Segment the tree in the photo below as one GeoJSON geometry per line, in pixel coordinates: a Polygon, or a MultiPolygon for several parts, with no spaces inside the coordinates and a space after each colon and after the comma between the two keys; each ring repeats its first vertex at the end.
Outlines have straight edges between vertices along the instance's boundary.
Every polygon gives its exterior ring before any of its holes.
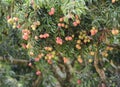
{"type": "MultiPolygon", "coordinates": [[[[15,86],[22,87],[28,87],[28,85],[34,87],[92,87],[96,87],[96,85],[99,87],[115,87],[119,85],[119,74],[120,70],[119,65],[120,60],[119,56],[120,48],[119,43],[120,43],[119,39],[120,19],[120,1],[114,0],[54,0],[20,0],[22,1],[16,0],[17,1],[11,0],[2,0],[0,3],[1,6],[0,11],[1,11],[0,18],[1,18],[0,25],[2,26],[0,31],[1,35],[1,55],[9,58],[6,59],[13,65],[8,66],[8,64],[1,62],[1,67],[10,67],[5,69],[7,73],[2,73],[4,77],[1,77],[6,81],[2,85],[6,87],[6,85],[11,85],[11,87],[15,86]],[[5,79],[11,78],[9,80],[5,80],[5,79]],[[10,81],[13,84],[9,84],[10,81]],[[8,73],[9,69],[11,72],[8,73]]],[[[3,57],[0,59],[4,61],[3,57]]]]}

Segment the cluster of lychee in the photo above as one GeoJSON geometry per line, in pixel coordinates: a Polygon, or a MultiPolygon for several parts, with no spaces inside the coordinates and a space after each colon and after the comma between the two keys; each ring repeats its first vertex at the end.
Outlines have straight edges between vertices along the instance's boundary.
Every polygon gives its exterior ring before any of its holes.
{"type": "Polygon", "coordinates": [[[95,55],[95,51],[94,51],[91,49],[89,53],[90,57],[91,55],[92,57],[88,59],[88,62],[91,63],[93,62],[93,58],[95,55]]]}
{"type": "Polygon", "coordinates": [[[87,32],[85,31],[81,31],[79,34],[78,38],[80,38],[76,41],[77,45],[76,43],[76,48],[80,50],[81,49],[81,45],[84,43],[89,43],[91,39],[90,38],[87,34],[87,32]]]}
{"type": "Polygon", "coordinates": [[[64,63],[68,63],[70,61],[69,58],[65,57],[63,57],[63,61],[64,63]]]}
{"type": "Polygon", "coordinates": [[[31,56],[34,56],[34,53],[35,52],[31,51],[27,53],[31,56]]]}
{"type": "Polygon", "coordinates": [[[83,59],[82,59],[81,55],[78,55],[77,59],[80,64],[83,63],[83,59]]]}
{"type": "Polygon", "coordinates": [[[65,39],[66,41],[70,41],[74,38],[71,36],[66,36],[65,39]]]}
{"type": "Polygon", "coordinates": [[[64,23],[64,17],[63,17],[59,18],[58,28],[59,27],[61,27],[67,29],[68,27],[68,25],[64,23]]]}
{"type": "MultiPolygon", "coordinates": [[[[62,45],[63,43],[63,39],[60,37],[56,37],[56,42],[58,45],[62,45]]],[[[66,36],[65,39],[67,41],[72,41],[74,36],[66,36]]]]}
{"type": "Polygon", "coordinates": [[[45,52],[46,50],[45,58],[44,56],[45,60],[48,60],[46,61],[50,64],[52,64],[52,60],[55,56],[56,52],[52,50],[54,49],[50,46],[46,46],[47,47],[44,47],[45,52]]]}
{"type": "Polygon", "coordinates": [[[74,28],[75,27],[79,25],[80,23],[79,17],[76,15],[75,16],[75,21],[73,23],[74,28]]]}
{"type": "Polygon", "coordinates": [[[119,34],[119,30],[117,29],[112,29],[111,32],[113,35],[118,35],[119,34]]]}
{"type": "Polygon", "coordinates": [[[36,30],[36,28],[40,25],[40,21],[35,21],[37,22],[33,22],[33,24],[31,26],[32,30],[36,30]]]}
{"type": "Polygon", "coordinates": [[[55,11],[55,8],[52,7],[48,13],[50,16],[54,15],[55,11]]]}
{"type": "Polygon", "coordinates": [[[21,27],[19,23],[18,22],[19,18],[18,20],[18,17],[16,17],[10,18],[8,15],[7,18],[7,22],[12,25],[13,29],[18,28],[20,28],[21,27]]]}
{"type": "Polygon", "coordinates": [[[43,33],[45,34],[41,34],[38,36],[42,39],[48,38],[49,36],[49,34],[47,33],[43,33]]]}
{"type": "Polygon", "coordinates": [[[47,46],[43,48],[47,51],[52,51],[53,48],[51,47],[47,46]]]}
{"type": "MultiPolygon", "coordinates": [[[[72,19],[72,21],[71,21],[73,26],[76,27],[80,24],[80,20],[79,16],[71,13],[68,13],[65,17],[64,15],[65,20],[67,18],[68,19],[72,19]]],[[[71,24],[71,23],[70,22],[70,24],[71,24]]]]}
{"type": "Polygon", "coordinates": [[[41,71],[39,70],[37,70],[36,73],[36,75],[41,75],[41,71]]]}
{"type": "Polygon", "coordinates": [[[63,43],[63,40],[59,37],[56,37],[56,43],[60,45],[64,44],[63,43]]]}
{"type": "Polygon", "coordinates": [[[51,50],[51,52],[47,53],[45,56],[45,60],[47,60],[48,64],[52,64],[52,59],[56,57],[55,56],[56,52],[51,50]]]}
{"type": "Polygon", "coordinates": [[[104,51],[101,52],[101,55],[104,57],[108,57],[108,52],[113,50],[113,47],[111,47],[107,46],[104,51]]]}
{"type": "MultiPolygon", "coordinates": [[[[34,62],[39,62],[39,60],[45,55],[43,53],[39,53],[38,56],[37,55],[34,59],[34,62]]],[[[30,68],[32,66],[32,62],[29,62],[28,65],[30,68]]]]}
{"type": "Polygon", "coordinates": [[[28,40],[30,36],[30,32],[31,34],[30,30],[26,29],[23,29],[22,32],[22,37],[24,40],[28,40]]]}
{"type": "Polygon", "coordinates": [[[39,62],[39,61],[44,55],[45,54],[41,53],[39,54],[38,55],[38,56],[34,58],[35,62],[39,62]]]}
{"type": "MultiPolygon", "coordinates": [[[[68,19],[71,19],[69,18],[74,19],[71,17],[74,17],[75,18],[72,24],[73,24],[74,27],[78,26],[80,24],[80,20],[78,16],[76,14],[75,16],[72,14],[67,15],[69,16],[68,19]]],[[[68,28],[68,24],[66,24],[64,20],[65,20],[66,17],[63,17],[59,18],[59,20],[58,27],[62,27],[66,29],[68,28]]]]}
{"type": "Polygon", "coordinates": [[[112,2],[113,3],[114,3],[118,0],[111,0],[112,2]]]}
{"type": "Polygon", "coordinates": [[[92,27],[91,31],[90,29],[91,36],[93,36],[99,31],[94,27],[92,27]]]}

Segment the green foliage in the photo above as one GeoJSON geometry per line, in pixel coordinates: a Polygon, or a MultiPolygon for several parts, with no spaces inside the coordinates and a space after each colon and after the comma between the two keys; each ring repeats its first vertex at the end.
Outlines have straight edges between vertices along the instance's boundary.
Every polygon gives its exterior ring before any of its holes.
{"type": "Polygon", "coordinates": [[[10,57],[11,61],[17,58],[22,59],[28,60],[28,64],[30,62],[35,69],[30,69],[31,65],[26,67],[15,65],[11,65],[8,63],[1,63],[0,66],[0,86],[5,87],[26,87],[31,86],[35,79],[40,77],[34,74],[40,71],[41,73],[42,80],[39,87],[56,87],[59,83],[63,87],[95,87],[104,83],[109,87],[116,87],[118,83],[117,84],[118,79],[116,79],[116,74],[113,73],[119,73],[119,64],[120,60],[119,55],[119,43],[120,43],[119,39],[120,33],[119,35],[120,23],[120,1],[111,2],[111,0],[1,0],[0,3],[0,56],[10,57]],[[107,77],[104,80],[104,74],[107,77]],[[82,82],[78,83],[79,79],[82,82]],[[96,61],[98,63],[95,65],[96,61]],[[98,71],[101,70],[101,73],[98,71]],[[17,68],[14,67],[17,66],[17,68]]]}
{"type": "Polygon", "coordinates": [[[12,65],[8,63],[4,63],[0,62],[0,80],[1,78],[0,82],[0,86],[3,87],[27,87],[27,86],[32,84],[28,83],[31,79],[32,76],[33,78],[32,74],[33,75],[32,73],[28,72],[27,68],[25,72],[25,69],[23,74],[22,70],[23,71],[22,69],[20,71],[19,68],[24,68],[23,67],[19,67],[16,65],[12,65]],[[22,73],[19,73],[20,72],[22,73]]]}

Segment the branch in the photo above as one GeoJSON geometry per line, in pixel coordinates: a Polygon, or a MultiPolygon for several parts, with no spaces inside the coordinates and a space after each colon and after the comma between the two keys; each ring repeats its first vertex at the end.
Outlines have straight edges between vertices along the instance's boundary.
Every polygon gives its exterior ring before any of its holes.
{"type": "Polygon", "coordinates": [[[5,58],[0,56],[0,61],[3,61],[10,62],[10,63],[19,65],[20,64],[22,65],[26,65],[30,62],[27,60],[19,59],[15,59],[5,58]]]}
{"type": "Polygon", "coordinates": [[[99,62],[97,54],[98,56],[98,48],[97,50],[94,57],[94,64],[95,68],[99,75],[102,81],[105,82],[106,80],[106,78],[104,70],[99,68],[98,64],[99,62]]]}
{"type": "Polygon", "coordinates": [[[69,62],[65,64],[66,76],[65,82],[70,83],[71,82],[72,72],[73,74],[73,69],[71,65],[70,60],[69,62]]]}
{"type": "MultiPolygon", "coordinates": [[[[73,69],[72,65],[73,61],[72,63],[70,60],[66,63],[65,64],[63,60],[61,60],[65,68],[66,76],[65,81],[64,79],[64,83],[71,83],[72,73],[73,75],[73,69]]],[[[61,52],[59,55],[61,58],[59,59],[63,59],[63,54],[61,52]]],[[[64,84],[64,87],[68,87],[68,86],[64,84]]],[[[76,61],[74,60],[73,60],[74,62],[76,61]]]]}

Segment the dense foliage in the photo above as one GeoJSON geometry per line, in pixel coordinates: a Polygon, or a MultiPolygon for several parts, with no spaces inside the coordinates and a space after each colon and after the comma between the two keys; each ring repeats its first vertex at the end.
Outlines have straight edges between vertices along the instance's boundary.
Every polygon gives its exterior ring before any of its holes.
{"type": "Polygon", "coordinates": [[[98,87],[118,87],[120,84],[119,82],[120,78],[120,60],[119,56],[120,50],[120,36],[119,32],[120,28],[120,0],[0,0],[0,56],[1,54],[0,61],[1,59],[0,66],[0,86],[5,87],[98,87]]]}

